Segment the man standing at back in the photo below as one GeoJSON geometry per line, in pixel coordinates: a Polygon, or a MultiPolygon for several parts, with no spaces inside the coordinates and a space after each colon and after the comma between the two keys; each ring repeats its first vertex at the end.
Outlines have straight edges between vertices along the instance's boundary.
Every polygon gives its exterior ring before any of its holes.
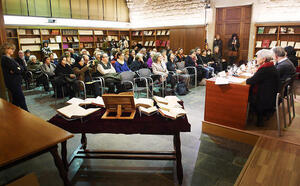
{"type": "Polygon", "coordinates": [[[286,54],[284,48],[280,47],[276,47],[272,49],[272,50],[274,54],[274,60],[276,61],[276,65],[275,65],[277,70],[278,70],[280,77],[280,81],[282,82],[286,80],[287,78],[291,78],[296,72],[296,69],[292,62],[286,57],[286,54]]]}

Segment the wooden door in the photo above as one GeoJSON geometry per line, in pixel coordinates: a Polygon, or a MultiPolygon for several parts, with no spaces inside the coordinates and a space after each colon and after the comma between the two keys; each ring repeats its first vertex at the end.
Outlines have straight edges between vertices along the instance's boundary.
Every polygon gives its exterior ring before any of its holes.
{"type": "Polygon", "coordinates": [[[233,33],[239,34],[238,35],[240,41],[239,56],[237,61],[244,60],[248,60],[248,53],[249,43],[250,29],[252,9],[252,5],[248,6],[229,7],[223,8],[217,8],[216,17],[216,22],[215,33],[220,35],[221,38],[223,42],[223,57],[225,57],[225,59],[228,59],[228,41],[231,37],[233,33]]]}

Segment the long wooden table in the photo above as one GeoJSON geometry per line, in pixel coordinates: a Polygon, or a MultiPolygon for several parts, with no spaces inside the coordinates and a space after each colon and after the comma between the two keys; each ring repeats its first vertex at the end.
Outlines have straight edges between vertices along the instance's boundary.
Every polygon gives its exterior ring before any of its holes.
{"type": "Polygon", "coordinates": [[[133,120],[114,120],[100,119],[105,112],[105,108],[86,117],[83,124],[80,120],[68,121],[57,115],[50,119],[49,122],[70,132],[75,133],[81,133],[81,144],[73,154],[71,158],[67,161],[67,153],[66,142],[62,142],[62,159],[67,170],[75,158],[91,159],[122,159],[145,160],[172,160],[176,161],[177,176],[179,184],[182,184],[183,178],[183,170],[181,160],[181,151],[180,132],[190,132],[191,126],[188,122],[187,117],[181,118],[174,120],[167,119],[157,114],[150,116],[136,114],[133,120]],[[173,139],[174,151],[165,151],[161,152],[153,151],[126,151],[112,150],[108,151],[87,149],[87,140],[86,133],[98,134],[102,133],[123,134],[138,134],[161,135],[172,135],[173,139]]]}
{"type": "Polygon", "coordinates": [[[213,79],[207,80],[206,85],[205,110],[204,121],[210,122],[236,128],[243,129],[245,128],[247,117],[247,111],[249,91],[249,86],[244,82],[239,84],[237,83],[230,83],[226,85],[215,85],[215,81],[213,79]]]}
{"type": "Polygon", "coordinates": [[[60,175],[64,182],[64,185],[70,185],[65,168],[61,159],[58,154],[57,148],[57,144],[64,142],[68,139],[73,137],[73,134],[59,128],[29,113],[2,99],[0,99],[0,171],[4,171],[4,170],[17,164],[47,152],[51,153],[54,159],[55,164],[59,171],[60,175]]]}

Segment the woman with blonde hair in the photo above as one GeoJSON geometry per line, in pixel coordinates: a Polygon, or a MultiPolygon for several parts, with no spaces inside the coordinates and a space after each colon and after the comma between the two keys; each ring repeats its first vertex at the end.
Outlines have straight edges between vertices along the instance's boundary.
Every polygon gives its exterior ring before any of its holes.
{"type": "Polygon", "coordinates": [[[5,84],[6,86],[11,93],[12,97],[12,104],[13,104],[27,111],[28,111],[27,105],[26,104],[25,97],[23,93],[21,85],[22,81],[22,74],[23,70],[21,67],[12,57],[16,48],[14,44],[8,43],[4,43],[1,48],[2,57],[1,58],[1,63],[5,84]]]}

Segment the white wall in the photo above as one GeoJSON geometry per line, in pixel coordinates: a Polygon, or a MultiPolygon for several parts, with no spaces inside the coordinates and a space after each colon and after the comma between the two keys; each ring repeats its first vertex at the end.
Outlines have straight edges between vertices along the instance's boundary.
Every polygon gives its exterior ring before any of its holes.
{"type": "MultiPolygon", "coordinates": [[[[130,18],[132,27],[147,27],[164,26],[187,25],[205,25],[205,14],[202,2],[202,0],[133,0],[133,5],[130,9],[130,18]]],[[[252,21],[250,34],[249,51],[249,58],[252,58],[254,42],[254,23],[271,22],[300,22],[300,0],[211,0],[211,9],[207,9],[207,17],[206,21],[208,24],[208,39],[209,45],[211,48],[215,32],[215,20],[216,8],[221,7],[252,5],[252,21]]]]}

